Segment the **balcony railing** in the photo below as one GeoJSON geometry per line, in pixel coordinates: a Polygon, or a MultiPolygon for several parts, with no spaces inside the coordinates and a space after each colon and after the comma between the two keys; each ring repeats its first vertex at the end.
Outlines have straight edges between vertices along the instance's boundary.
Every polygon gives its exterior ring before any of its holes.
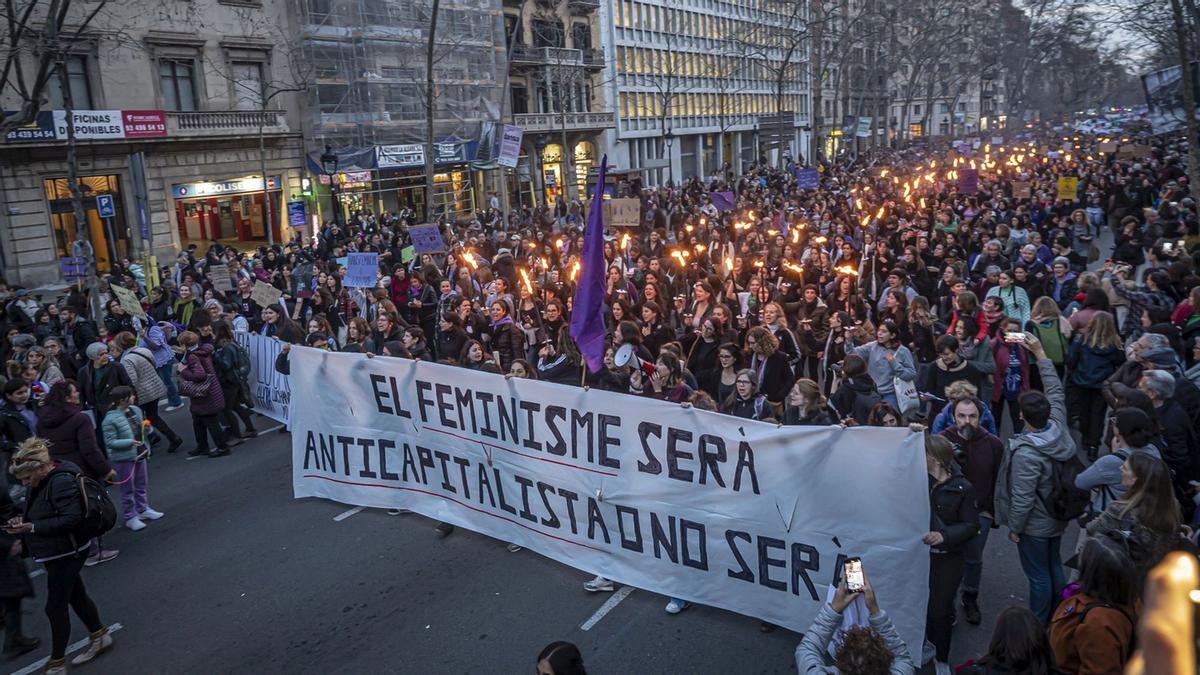
{"type": "Polygon", "coordinates": [[[564,130],[569,131],[578,131],[601,130],[615,127],[615,114],[611,112],[570,112],[566,113],[541,113],[513,115],[514,124],[521,127],[527,132],[547,132],[564,130]]]}
{"type": "Polygon", "coordinates": [[[512,56],[512,62],[517,65],[553,65],[557,66],[570,65],[592,67],[604,67],[605,63],[604,49],[599,48],[575,49],[548,47],[534,47],[518,43],[513,49],[512,56]]]}
{"type": "Polygon", "coordinates": [[[568,10],[574,12],[587,13],[597,11],[599,8],[600,4],[599,0],[568,0],[568,10]]]}
{"type": "Polygon", "coordinates": [[[166,113],[168,132],[168,137],[208,137],[251,134],[257,134],[260,126],[266,134],[288,133],[289,127],[284,110],[268,110],[266,111],[216,111],[182,112],[170,111],[166,113]]]}

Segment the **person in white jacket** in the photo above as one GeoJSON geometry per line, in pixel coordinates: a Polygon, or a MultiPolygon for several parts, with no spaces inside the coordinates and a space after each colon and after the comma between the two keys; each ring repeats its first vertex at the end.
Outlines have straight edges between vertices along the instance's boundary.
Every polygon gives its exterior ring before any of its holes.
{"type": "Polygon", "coordinates": [[[886,612],[879,608],[873,588],[865,574],[863,596],[869,612],[869,627],[855,627],[842,633],[841,645],[836,648],[833,665],[827,662],[826,654],[831,640],[843,623],[843,614],[855,598],[855,594],[848,592],[844,575],[832,600],[823,606],[794,652],[799,675],[862,675],[887,671],[891,675],[914,675],[915,667],[907,648],[886,612]]]}

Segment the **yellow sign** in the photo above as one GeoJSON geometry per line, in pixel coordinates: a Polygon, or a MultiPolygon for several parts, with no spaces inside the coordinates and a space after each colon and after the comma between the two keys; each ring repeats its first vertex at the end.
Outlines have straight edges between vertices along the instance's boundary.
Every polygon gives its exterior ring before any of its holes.
{"type": "Polygon", "coordinates": [[[1073,201],[1077,199],[1078,183],[1078,177],[1060,177],[1058,180],[1058,199],[1064,201],[1073,201]]]}

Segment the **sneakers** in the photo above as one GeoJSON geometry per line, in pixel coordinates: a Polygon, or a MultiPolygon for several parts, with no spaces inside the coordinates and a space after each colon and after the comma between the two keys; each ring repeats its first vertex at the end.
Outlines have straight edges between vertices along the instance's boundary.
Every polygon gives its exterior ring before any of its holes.
{"type": "Polygon", "coordinates": [[[156,520],[162,518],[165,514],[157,511],[151,508],[146,508],[144,511],[140,512],[139,517],[143,520],[156,520]]]}
{"type": "Polygon", "coordinates": [[[54,659],[47,661],[45,669],[43,672],[46,675],[62,675],[66,673],[65,658],[63,659],[54,659]]]}
{"type": "Polygon", "coordinates": [[[224,448],[216,448],[206,454],[211,458],[216,458],[230,455],[230,451],[228,447],[224,448]]]}
{"type": "Polygon", "coordinates": [[[125,522],[125,526],[132,531],[139,531],[146,528],[146,524],[138,517],[134,517],[129,519],[125,522]]]}
{"type": "Polygon", "coordinates": [[[231,448],[241,444],[243,441],[241,436],[233,435],[228,435],[226,442],[226,446],[231,448]]]}
{"type": "Polygon", "coordinates": [[[187,455],[190,457],[194,457],[201,456],[209,454],[210,450],[207,448],[198,447],[188,451],[187,455]]]}
{"type": "Polygon", "coordinates": [[[81,665],[89,662],[112,647],[113,640],[107,628],[103,628],[90,636],[90,642],[87,649],[82,653],[77,656],[71,661],[72,665],[81,665]]]}
{"type": "Polygon", "coordinates": [[[177,405],[169,405],[162,409],[165,412],[169,412],[180,409],[186,406],[182,402],[177,405]]]}
{"type": "Polygon", "coordinates": [[[115,559],[119,554],[119,550],[101,549],[97,554],[89,556],[85,561],[85,566],[94,566],[115,559]]]}
{"type": "Polygon", "coordinates": [[[511,553],[517,553],[523,550],[521,546],[514,543],[509,543],[507,546],[507,551],[511,553]]]}
{"type": "Polygon", "coordinates": [[[938,661],[940,662],[935,662],[935,669],[936,675],[953,675],[953,670],[947,662],[942,662],[938,661]]]}
{"type": "Polygon", "coordinates": [[[665,611],[669,614],[677,614],[690,607],[690,603],[679,599],[672,598],[666,606],[665,611]]]}
{"type": "Polygon", "coordinates": [[[408,509],[392,508],[394,509],[387,509],[386,514],[390,516],[397,516],[411,513],[412,512],[408,509]]]}
{"type": "Polygon", "coordinates": [[[589,592],[611,592],[616,590],[612,581],[602,576],[598,576],[584,584],[584,589],[589,592]]]}
{"type": "Polygon", "coordinates": [[[965,619],[969,624],[976,626],[980,625],[981,621],[981,614],[977,600],[977,594],[973,594],[963,593],[961,597],[961,603],[964,609],[965,619]]]}
{"type": "Polygon", "coordinates": [[[454,526],[448,523],[443,522],[439,522],[435,529],[435,531],[439,537],[444,538],[454,531],[454,526]]]}

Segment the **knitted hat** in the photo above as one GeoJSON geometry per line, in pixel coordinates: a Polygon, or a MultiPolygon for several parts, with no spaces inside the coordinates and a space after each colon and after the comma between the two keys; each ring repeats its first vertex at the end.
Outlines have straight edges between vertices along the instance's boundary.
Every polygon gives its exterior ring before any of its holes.
{"type": "Polygon", "coordinates": [[[1070,262],[1068,258],[1064,256],[1056,256],[1052,262],[1052,266],[1055,265],[1061,264],[1070,269],[1070,262]]]}

